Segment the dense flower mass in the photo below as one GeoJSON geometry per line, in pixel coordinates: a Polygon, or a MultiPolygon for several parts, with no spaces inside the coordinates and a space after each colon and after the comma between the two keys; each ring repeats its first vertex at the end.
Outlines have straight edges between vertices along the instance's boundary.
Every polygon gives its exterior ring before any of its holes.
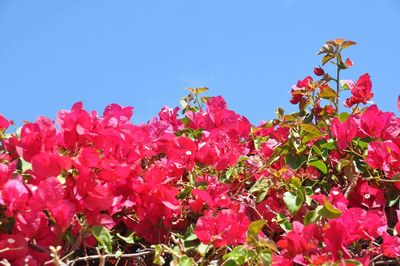
{"type": "MultiPolygon", "coordinates": [[[[278,108],[276,119],[254,126],[244,117],[229,109],[223,97],[202,97],[207,88],[189,88],[190,94],[181,99],[181,108],[163,107],[156,118],[137,126],[131,122],[134,108],[111,104],[100,114],[85,109],[82,103],[75,103],[70,110],[61,110],[54,121],[42,116],[12,132],[13,122],[0,115],[0,261],[5,265],[70,265],[80,262],[133,265],[156,264],[195,265],[367,265],[377,262],[395,263],[400,256],[400,118],[393,113],[380,110],[376,105],[363,106],[373,97],[370,74],[363,74],[356,83],[332,77],[320,66],[314,69],[314,77],[308,76],[293,86],[291,103],[298,105],[300,111],[288,114],[278,108]],[[340,112],[339,96],[342,90],[351,90],[351,95],[344,104],[348,109],[340,112]]],[[[336,65],[338,73],[353,66],[351,59],[342,62],[342,50],[356,43],[339,39],[325,43],[319,53],[324,55],[322,65],[330,61],[336,65]]]]}

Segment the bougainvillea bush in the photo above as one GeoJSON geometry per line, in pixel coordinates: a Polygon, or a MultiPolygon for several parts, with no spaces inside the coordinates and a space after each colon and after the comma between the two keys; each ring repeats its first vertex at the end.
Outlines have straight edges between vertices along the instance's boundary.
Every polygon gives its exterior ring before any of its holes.
{"type": "Polygon", "coordinates": [[[353,62],[342,58],[342,51],[356,43],[338,39],[326,43],[318,52],[322,57],[322,66],[314,69],[314,73],[297,82],[292,89],[290,102],[298,107],[298,112],[286,114],[283,109],[278,109],[274,120],[254,126],[244,117],[229,109],[223,97],[203,97],[206,88],[191,88],[188,96],[181,99],[181,108],[163,107],[156,118],[145,124],[135,125],[130,121],[134,108],[112,104],[106,107],[102,115],[85,110],[82,103],[75,103],[70,110],[60,110],[55,121],[40,116],[35,122],[28,122],[14,132],[9,133],[12,121],[0,116],[0,260],[2,265],[285,265],[398,265],[400,254],[400,119],[394,113],[382,111],[371,102],[373,95],[370,74],[364,74],[355,81],[341,79],[343,72],[353,66],[353,62]],[[333,69],[333,74],[328,74],[326,69],[333,69]]]}

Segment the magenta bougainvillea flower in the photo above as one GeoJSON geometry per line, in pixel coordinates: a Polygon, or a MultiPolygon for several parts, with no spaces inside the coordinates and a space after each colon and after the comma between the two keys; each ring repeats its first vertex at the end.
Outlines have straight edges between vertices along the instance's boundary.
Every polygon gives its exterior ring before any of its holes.
{"type": "Polygon", "coordinates": [[[372,87],[372,83],[370,79],[369,73],[365,73],[367,74],[364,74],[358,79],[356,84],[354,83],[350,83],[350,88],[352,95],[350,98],[346,99],[345,104],[346,107],[350,107],[356,104],[362,103],[365,104],[372,98],[374,94],[371,91],[372,87]]]}

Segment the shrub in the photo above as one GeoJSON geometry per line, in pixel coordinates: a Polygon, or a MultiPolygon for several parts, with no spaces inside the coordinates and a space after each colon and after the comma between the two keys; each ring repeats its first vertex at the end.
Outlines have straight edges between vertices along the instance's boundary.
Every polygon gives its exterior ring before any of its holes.
{"type": "Polygon", "coordinates": [[[341,52],[356,43],[339,39],[326,43],[317,53],[323,55],[322,66],[314,69],[314,76],[307,76],[292,87],[290,103],[298,106],[298,112],[287,114],[279,108],[275,119],[254,127],[246,118],[229,109],[223,97],[202,97],[207,88],[189,88],[190,94],[181,99],[181,109],[163,107],[156,118],[145,124],[135,125],[130,122],[134,108],[112,104],[106,107],[102,115],[84,110],[82,103],[75,103],[70,110],[60,110],[55,123],[44,116],[26,124],[12,134],[5,131],[13,123],[0,115],[0,255],[2,265],[71,265],[85,263],[96,265],[149,265],[153,264],[192,265],[363,265],[378,263],[399,263],[400,249],[400,212],[399,208],[400,186],[400,120],[393,112],[385,112],[369,102],[373,96],[370,74],[364,74],[356,82],[340,79],[340,74],[354,65],[350,59],[343,60],[341,52]],[[352,94],[345,101],[343,111],[338,98],[346,89],[352,94]],[[336,67],[335,75],[331,76],[321,67],[328,63],[336,67]]]}

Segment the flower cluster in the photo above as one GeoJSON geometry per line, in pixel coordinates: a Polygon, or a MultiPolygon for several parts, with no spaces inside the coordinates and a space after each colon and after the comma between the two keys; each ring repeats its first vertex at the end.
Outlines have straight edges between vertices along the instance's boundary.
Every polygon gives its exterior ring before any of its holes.
{"type": "Polygon", "coordinates": [[[122,260],[129,264],[151,263],[160,264],[173,262],[177,265],[205,265],[212,263],[228,265],[367,265],[378,260],[387,261],[400,257],[400,119],[394,113],[381,111],[375,104],[363,107],[373,97],[370,74],[363,74],[357,82],[339,80],[339,72],[352,67],[350,59],[342,62],[342,50],[356,43],[338,39],[326,43],[319,53],[324,55],[322,64],[330,62],[337,66],[337,77],[331,77],[322,67],[314,68],[315,78],[308,76],[293,86],[291,103],[299,106],[299,112],[288,114],[278,108],[276,119],[254,126],[244,117],[229,109],[223,97],[201,97],[206,88],[189,89],[191,94],[181,99],[182,108],[163,107],[157,117],[147,123],[136,125],[131,122],[134,108],[110,104],[101,115],[85,110],[82,103],[75,103],[70,110],[60,110],[55,121],[40,116],[35,122],[28,122],[14,132],[7,133],[13,122],[0,115],[0,260],[13,265],[73,264],[78,261],[104,261],[113,266],[122,260]],[[339,95],[344,90],[350,90],[351,95],[345,102],[346,112],[339,112],[339,95]]]}

